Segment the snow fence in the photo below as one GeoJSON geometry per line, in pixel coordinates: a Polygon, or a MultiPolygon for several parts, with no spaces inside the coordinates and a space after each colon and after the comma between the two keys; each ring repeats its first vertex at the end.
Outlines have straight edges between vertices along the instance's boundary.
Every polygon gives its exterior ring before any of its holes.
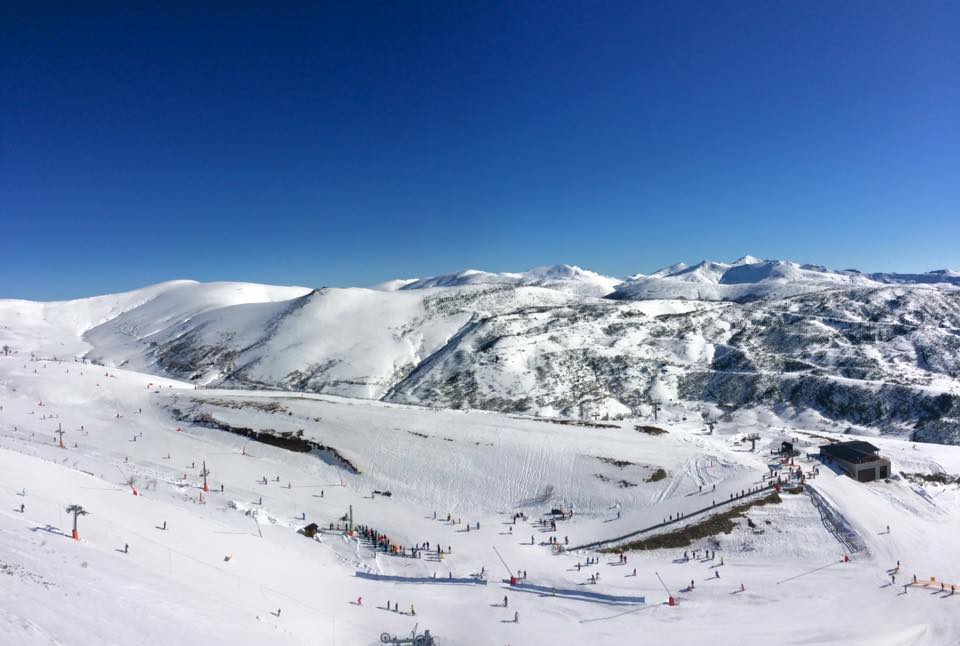
{"type": "Polygon", "coordinates": [[[410,577],[380,574],[371,572],[356,571],[355,575],[360,578],[372,580],[386,581],[404,583],[434,584],[487,585],[487,580],[474,577],[465,578],[449,577],[410,577]]]}

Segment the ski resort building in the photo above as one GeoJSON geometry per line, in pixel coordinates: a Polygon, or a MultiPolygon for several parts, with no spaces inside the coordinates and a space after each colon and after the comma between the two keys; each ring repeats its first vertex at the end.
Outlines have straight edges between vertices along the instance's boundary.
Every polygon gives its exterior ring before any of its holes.
{"type": "Polygon", "coordinates": [[[878,448],[865,441],[851,441],[824,445],[820,447],[821,460],[835,464],[842,471],[851,478],[861,482],[867,482],[888,477],[890,470],[890,460],[878,455],[878,448]]]}

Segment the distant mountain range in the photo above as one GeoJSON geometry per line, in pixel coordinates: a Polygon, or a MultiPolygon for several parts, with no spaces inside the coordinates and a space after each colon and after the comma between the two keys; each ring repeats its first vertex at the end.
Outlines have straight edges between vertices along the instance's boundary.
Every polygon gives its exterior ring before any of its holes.
{"type": "Polygon", "coordinates": [[[63,302],[0,301],[0,342],[19,355],[71,356],[213,386],[302,390],[412,404],[582,418],[649,414],[652,401],[713,415],[748,408],[771,419],[806,419],[869,430],[911,435],[921,441],[960,443],[960,275],[946,270],[919,274],[863,273],[747,257],[728,263],[706,261],[690,267],[681,264],[620,280],[565,264],[517,273],[491,273],[473,270],[427,278],[392,281],[368,288],[281,287],[243,283],[168,282],[125,293],[63,302]]]}
{"type": "Polygon", "coordinates": [[[908,274],[888,273],[865,274],[856,270],[831,270],[822,266],[745,256],[731,263],[704,261],[692,266],[680,263],[663,268],[649,275],[637,274],[622,279],[606,276],[571,265],[546,266],[519,273],[491,273],[472,269],[457,273],[419,279],[389,281],[373,287],[385,291],[485,284],[540,286],[582,295],[627,300],[675,299],[744,301],[765,298],[778,298],[838,288],[879,286],[885,284],[960,284],[960,273],[947,270],[908,274]]]}

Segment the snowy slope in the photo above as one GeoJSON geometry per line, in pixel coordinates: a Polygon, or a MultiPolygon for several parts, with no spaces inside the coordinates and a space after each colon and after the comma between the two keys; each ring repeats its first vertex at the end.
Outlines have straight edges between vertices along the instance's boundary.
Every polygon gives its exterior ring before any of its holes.
{"type": "MultiPolygon", "coordinates": [[[[957,486],[903,477],[862,485],[824,468],[809,481],[818,496],[783,494],[781,503],[750,510],[732,529],[684,548],[716,550],[715,559],[683,559],[684,547],[628,553],[628,563],[589,550],[553,555],[548,540],[577,543],[608,539],[658,523],[666,516],[693,512],[761,482],[772,461],[767,449],[791,437],[805,454],[836,434],[803,424],[783,429],[773,416],[741,410],[707,436],[699,419],[681,420],[681,406],[667,403],[657,423],[667,434],[637,433],[634,420],[600,426],[571,425],[493,413],[445,411],[297,393],[196,389],[190,384],[78,363],[0,358],[0,589],[0,642],[20,646],[59,643],[73,646],[194,643],[371,645],[383,631],[407,636],[416,623],[447,645],[484,643],[567,644],[677,641],[700,646],[734,638],[739,644],[943,644],[960,640],[959,599],[919,585],[901,593],[912,574],[960,583],[953,538],[960,529],[960,494],[957,486]],[[357,523],[375,527],[403,546],[425,541],[443,545],[443,559],[390,556],[333,530],[311,541],[295,532],[307,522],[335,526],[351,507],[357,523]],[[209,426],[210,422],[279,434],[297,430],[348,458],[359,474],[331,463],[320,453],[298,453],[209,426]],[[500,558],[548,593],[535,595],[509,586],[500,558]],[[560,504],[577,511],[553,532],[534,521],[560,504]],[[67,504],[83,504],[79,542],[71,541],[67,504]],[[436,584],[434,577],[468,578],[483,570],[487,585],[436,584]],[[847,548],[833,536],[840,525],[861,547],[843,564],[847,548]],[[646,598],[645,604],[591,600],[584,593],[646,598]],[[356,571],[413,578],[417,584],[359,578],[356,571]],[[741,438],[752,431],[762,435],[755,453],[741,438]],[[209,467],[210,493],[202,493],[201,465],[209,467]],[[670,608],[659,575],[680,604],[670,608]],[[63,427],[66,448],[57,448],[53,432],[63,427]],[[887,571],[902,562],[895,587],[887,571]],[[655,467],[667,472],[662,480],[649,481],[655,467]],[[832,526],[817,505],[829,507],[832,526]],[[518,510],[531,520],[511,521],[518,510]],[[385,610],[388,599],[402,612],[385,610]]],[[[895,473],[960,475],[960,448],[870,438],[893,460],[895,473]]],[[[809,473],[818,463],[801,457],[798,464],[809,473]]]]}
{"type": "Polygon", "coordinates": [[[124,334],[146,337],[162,326],[187,319],[209,310],[241,303],[269,302],[293,298],[310,290],[303,288],[227,282],[202,284],[195,281],[170,281],[129,292],[68,301],[40,302],[0,299],[0,343],[46,356],[57,355],[74,356],[88,351],[92,347],[81,339],[85,333],[103,324],[123,320],[124,334]]]}

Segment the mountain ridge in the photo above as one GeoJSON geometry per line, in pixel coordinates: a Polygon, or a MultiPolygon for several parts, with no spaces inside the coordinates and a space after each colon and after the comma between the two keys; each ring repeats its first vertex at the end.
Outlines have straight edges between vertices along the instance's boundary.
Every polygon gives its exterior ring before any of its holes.
{"type": "Polygon", "coordinates": [[[873,275],[746,257],[732,263],[703,262],[624,281],[605,297],[596,295],[613,279],[571,266],[552,266],[515,274],[472,271],[409,282],[395,289],[279,287],[246,283],[168,282],[120,294],[49,303],[0,299],[0,342],[14,352],[76,358],[190,381],[200,386],[297,390],[446,408],[473,408],[552,417],[582,418],[636,416],[657,400],[720,413],[724,407],[754,407],[776,417],[815,415],[835,423],[861,426],[930,441],[960,443],[960,291],[954,273],[873,275]]]}

